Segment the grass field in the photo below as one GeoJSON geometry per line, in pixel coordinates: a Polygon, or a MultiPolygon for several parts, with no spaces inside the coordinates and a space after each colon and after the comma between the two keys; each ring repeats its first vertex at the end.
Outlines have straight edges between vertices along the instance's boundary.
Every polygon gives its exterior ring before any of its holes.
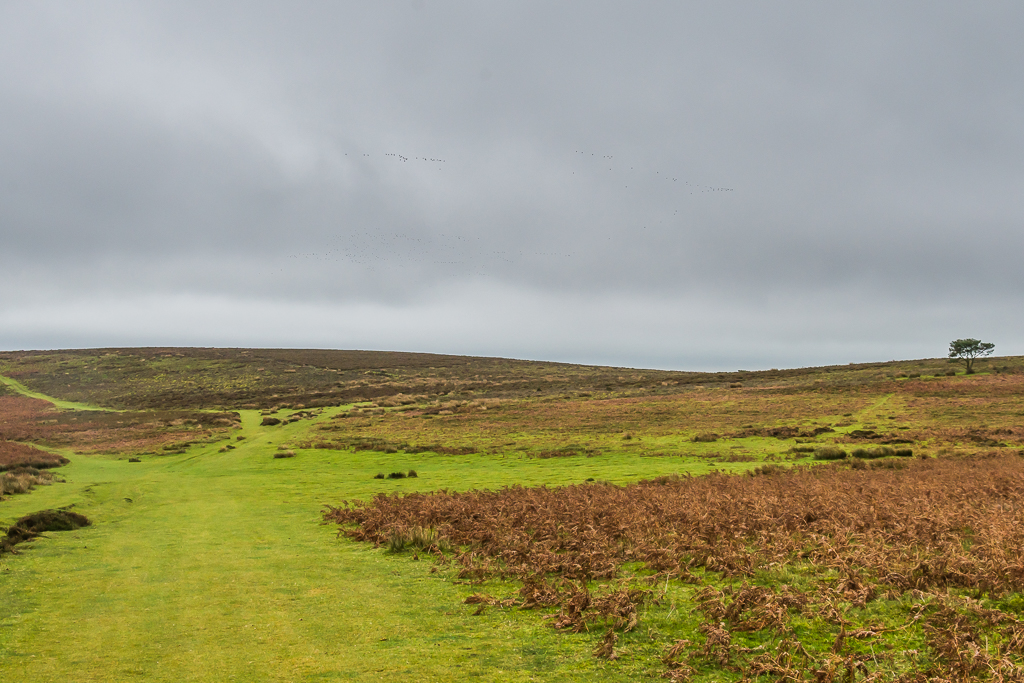
{"type": "MultiPolygon", "coordinates": [[[[115,408],[126,382],[111,374],[102,388],[85,382],[61,398],[75,399],[62,413],[18,413],[23,424],[3,427],[72,460],[55,472],[66,480],[0,501],[0,527],[37,510],[69,506],[92,519],[92,527],[50,533],[0,557],[0,676],[18,681],[167,680],[635,680],[675,671],[661,660],[683,635],[700,645],[705,614],[698,607],[700,586],[670,577],[652,587],[633,564],[619,577],[658,594],[639,608],[637,629],[619,633],[612,660],[592,654],[607,631],[598,625],[576,634],[553,629],[547,611],[464,603],[472,595],[516,596],[521,584],[513,577],[489,576],[476,583],[458,578],[459,564],[437,565],[428,554],[394,553],[341,536],[321,519],[325,507],[347,500],[369,501],[379,493],[490,490],[512,485],[556,487],[593,481],[621,485],[671,474],[740,473],[764,466],[812,463],[813,446],[878,448],[887,442],[938,458],[1013,457],[1024,445],[1021,359],[995,359],[1000,372],[946,378],[947,364],[934,361],[767,375],[684,377],[596,388],[595,376],[627,377],[621,371],[560,369],[551,391],[511,391],[509,369],[491,386],[474,365],[468,378],[448,371],[446,383],[464,388],[439,394],[409,389],[438,367],[408,371],[372,404],[284,408],[271,413],[285,424],[262,426],[270,411],[225,404],[223,392],[204,405],[202,383],[176,403],[147,398],[153,411],[234,409],[239,421],[164,420],[162,429],[176,434],[169,449],[155,446],[151,421],[96,422],[79,431],[45,431],[39,425],[68,425],[93,399],[115,408]],[[411,471],[416,478],[374,479],[375,474],[411,471]],[[933,367],[936,375],[901,377],[933,367]],[[589,376],[586,388],[565,378],[589,376]]],[[[65,362],[54,354],[26,359],[0,355],[0,373],[22,372],[7,392],[53,390],[59,383],[37,368],[65,362]]],[[[711,585],[729,591],[748,580],[778,587],[781,576],[796,589],[814,582],[797,565],[745,577],[708,572],[711,585]]],[[[896,624],[913,608],[914,599],[895,596],[866,604],[857,624],[896,624]]],[[[920,629],[890,640],[897,649],[920,649],[920,658],[904,657],[899,666],[928,669],[928,641],[920,629]]],[[[831,624],[795,615],[802,640],[810,649],[836,637],[831,624]]],[[[739,680],[742,670],[707,660],[691,672],[693,680],[739,680]]],[[[1019,616],[1019,596],[982,596],[985,608],[1019,616]]],[[[117,366],[116,353],[70,354],[81,367],[117,366]]],[[[743,642],[780,643],[776,635],[754,631],[743,642]]],[[[312,396],[300,385],[288,396],[312,396]]],[[[532,368],[534,379],[551,368],[532,368]]]]}

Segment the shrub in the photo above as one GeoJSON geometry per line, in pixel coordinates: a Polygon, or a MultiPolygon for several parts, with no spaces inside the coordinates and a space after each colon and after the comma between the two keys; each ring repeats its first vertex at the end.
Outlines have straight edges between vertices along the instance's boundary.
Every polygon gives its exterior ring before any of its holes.
{"type": "Polygon", "coordinates": [[[407,474],[406,476],[409,478],[418,478],[418,474],[415,469],[410,469],[407,474]]]}
{"type": "Polygon", "coordinates": [[[378,474],[374,475],[374,479],[385,479],[385,474],[383,473],[376,473],[378,474]]]}
{"type": "Polygon", "coordinates": [[[847,458],[847,452],[836,446],[821,446],[814,449],[814,460],[839,460],[847,458]]]}
{"type": "Polygon", "coordinates": [[[392,479],[399,479],[406,478],[406,474],[402,472],[392,472],[387,475],[387,478],[392,479]]]}

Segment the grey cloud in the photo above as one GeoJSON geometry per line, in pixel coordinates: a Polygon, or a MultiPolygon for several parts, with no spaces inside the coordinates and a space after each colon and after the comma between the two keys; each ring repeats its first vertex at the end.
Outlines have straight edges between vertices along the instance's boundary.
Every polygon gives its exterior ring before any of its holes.
{"type": "MultiPolygon", "coordinates": [[[[874,335],[833,318],[824,326],[793,322],[842,305],[868,320],[928,314],[915,325],[923,338],[972,306],[950,303],[965,291],[986,292],[985,311],[1020,310],[1024,162],[1022,133],[1024,49],[1014,31],[1024,18],[1017,3],[859,3],[850,5],[691,3],[426,3],[176,3],[5,5],[0,14],[0,287],[27,297],[37,282],[50,283],[35,308],[44,319],[72,292],[81,311],[114,306],[121,295],[210,302],[290,302],[298,309],[361,311],[368,325],[403,310],[410,321],[453,300],[463,302],[446,315],[481,321],[487,300],[452,292],[518,292],[506,300],[536,307],[519,334],[474,335],[479,352],[572,354],[571,338],[586,338],[587,322],[576,320],[573,334],[558,336],[547,323],[567,300],[582,296],[596,315],[602,305],[646,310],[637,333],[576,342],[582,355],[683,361],[651,341],[665,301],[696,311],[716,302],[705,334],[737,346],[721,358],[780,364],[789,327],[804,330],[801,343],[859,355],[878,348],[874,335]],[[726,322],[757,318],[765,341],[726,322]],[[760,310],[784,304],[786,315],[760,317],[760,310]]],[[[15,343],[31,320],[2,303],[13,331],[0,331],[0,345],[15,343]]],[[[315,315],[292,321],[291,346],[317,338],[315,315]]],[[[265,329],[252,328],[232,343],[285,343],[265,329]]],[[[73,329],[40,321],[55,339],[81,339],[73,329]]],[[[1012,322],[994,322],[993,333],[1019,345],[1012,322]]],[[[439,333],[430,344],[462,343],[439,333]]],[[[181,338],[203,340],[202,325],[181,338]]],[[[909,338],[902,349],[926,348],[909,338]]]]}

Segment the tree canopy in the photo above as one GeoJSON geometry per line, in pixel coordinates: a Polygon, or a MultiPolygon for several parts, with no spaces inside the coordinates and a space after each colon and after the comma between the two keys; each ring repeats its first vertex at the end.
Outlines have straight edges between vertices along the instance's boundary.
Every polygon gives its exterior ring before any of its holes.
{"type": "Polygon", "coordinates": [[[972,374],[974,371],[973,367],[974,361],[978,358],[991,355],[995,347],[994,343],[983,342],[976,339],[967,338],[952,341],[949,345],[949,358],[965,361],[967,374],[972,374]]]}

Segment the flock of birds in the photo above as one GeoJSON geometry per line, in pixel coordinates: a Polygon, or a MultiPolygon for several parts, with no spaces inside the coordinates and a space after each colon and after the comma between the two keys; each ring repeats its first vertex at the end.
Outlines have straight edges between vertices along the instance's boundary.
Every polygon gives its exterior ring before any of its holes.
{"type": "MultiPolygon", "coordinates": [[[[289,260],[358,265],[369,270],[388,264],[404,266],[445,268],[465,273],[467,269],[478,275],[486,275],[486,265],[515,266],[527,258],[531,261],[572,259],[576,253],[569,252],[533,250],[529,248],[506,250],[491,248],[493,242],[478,235],[411,233],[360,229],[337,235],[326,244],[323,250],[291,254],[289,260]]],[[[618,174],[607,178],[620,180],[624,189],[644,194],[644,199],[649,200],[651,192],[663,195],[659,204],[665,206],[665,199],[680,199],[694,195],[735,192],[734,188],[706,185],[680,179],[679,175],[659,170],[619,164],[613,155],[575,150],[573,158],[577,160],[567,165],[572,176],[582,183],[594,177],[599,165],[601,174],[618,174]],[[671,194],[664,196],[666,190],[671,194]]],[[[428,156],[410,156],[395,152],[379,154],[359,153],[362,159],[371,159],[375,156],[402,163],[418,162],[437,165],[437,170],[445,169],[446,159],[428,156]]],[[[632,230],[634,238],[649,227],[640,219],[632,230]]],[[[671,218],[679,217],[680,210],[677,206],[671,213],[671,218]]],[[[665,223],[664,216],[657,223],[665,223]]]]}

